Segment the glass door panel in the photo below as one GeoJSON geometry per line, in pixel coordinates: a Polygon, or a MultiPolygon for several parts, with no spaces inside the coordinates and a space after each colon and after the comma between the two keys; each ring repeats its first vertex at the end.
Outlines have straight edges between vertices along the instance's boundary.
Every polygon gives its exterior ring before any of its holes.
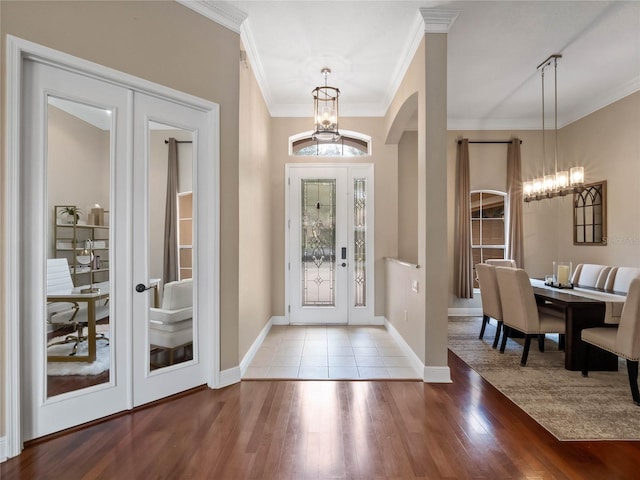
{"type": "Polygon", "coordinates": [[[163,123],[150,121],[148,125],[149,149],[148,190],[149,194],[148,233],[149,245],[148,268],[151,289],[153,293],[150,298],[148,342],[150,371],[168,367],[193,359],[193,248],[192,196],[193,184],[192,178],[193,164],[193,132],[163,123]]]}
{"type": "Polygon", "coordinates": [[[301,183],[302,211],[301,234],[302,242],[301,263],[303,283],[302,288],[302,305],[306,307],[313,306],[335,306],[336,240],[336,179],[302,179],[301,183]]]}
{"type": "Polygon", "coordinates": [[[110,359],[113,347],[109,303],[109,219],[100,205],[110,205],[111,110],[59,97],[48,95],[47,100],[47,187],[50,233],[47,243],[47,297],[46,302],[47,398],[108,382],[110,378],[110,359]]]}

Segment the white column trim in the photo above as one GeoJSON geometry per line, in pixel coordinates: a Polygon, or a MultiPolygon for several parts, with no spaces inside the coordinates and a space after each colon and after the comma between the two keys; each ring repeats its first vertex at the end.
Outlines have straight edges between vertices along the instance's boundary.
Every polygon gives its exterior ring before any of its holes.
{"type": "Polygon", "coordinates": [[[425,33],[448,33],[461,11],[456,10],[427,8],[419,8],[424,21],[424,29],[425,33]]]}

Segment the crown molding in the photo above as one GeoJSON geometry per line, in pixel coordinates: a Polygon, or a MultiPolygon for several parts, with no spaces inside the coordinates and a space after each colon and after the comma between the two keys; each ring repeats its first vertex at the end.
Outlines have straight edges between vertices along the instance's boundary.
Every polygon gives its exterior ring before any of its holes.
{"type": "Polygon", "coordinates": [[[424,22],[424,33],[448,33],[450,29],[460,13],[458,10],[441,9],[423,8],[419,8],[424,22]]]}
{"type": "Polygon", "coordinates": [[[401,84],[404,79],[419,46],[425,34],[423,15],[419,13],[416,14],[414,22],[409,30],[409,33],[400,57],[401,61],[398,63],[394,72],[385,97],[383,105],[383,109],[386,114],[401,84]]]}
{"type": "Polygon", "coordinates": [[[176,0],[177,2],[190,9],[231,30],[236,33],[240,33],[240,28],[242,24],[247,18],[247,14],[225,1],[201,0],[176,0]]]}

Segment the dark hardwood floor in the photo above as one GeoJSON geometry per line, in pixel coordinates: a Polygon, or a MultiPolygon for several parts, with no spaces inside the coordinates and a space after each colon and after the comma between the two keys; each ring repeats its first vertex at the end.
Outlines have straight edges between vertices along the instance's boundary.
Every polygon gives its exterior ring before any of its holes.
{"type": "Polygon", "coordinates": [[[20,455],[0,465],[1,480],[18,479],[294,479],[502,479],[638,479],[640,468],[640,442],[559,442],[453,354],[448,353],[453,383],[441,384],[401,381],[245,381],[220,390],[202,389],[77,430],[32,443],[20,455]]]}

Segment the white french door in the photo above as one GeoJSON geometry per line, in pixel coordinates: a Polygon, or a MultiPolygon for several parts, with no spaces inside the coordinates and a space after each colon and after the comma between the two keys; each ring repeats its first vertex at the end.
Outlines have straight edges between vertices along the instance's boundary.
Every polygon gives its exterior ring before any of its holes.
{"type": "MultiPolygon", "coordinates": [[[[47,298],[47,259],[57,256],[53,244],[53,230],[62,220],[51,204],[80,205],[79,199],[92,191],[114,218],[126,217],[127,195],[113,196],[114,191],[126,192],[127,175],[114,176],[116,169],[126,164],[129,93],[120,87],[33,61],[24,61],[23,166],[21,201],[24,213],[22,224],[23,251],[21,269],[23,273],[21,304],[23,322],[22,415],[22,440],[29,440],[128,409],[127,351],[124,347],[129,336],[127,298],[131,296],[126,289],[127,267],[126,247],[120,240],[127,237],[118,224],[110,227],[111,272],[121,272],[123,281],[111,279],[109,283],[109,321],[105,335],[109,340],[106,355],[109,366],[104,382],[84,388],[75,388],[60,394],[52,390],[47,373],[53,365],[48,359],[47,298]],[[75,158],[74,147],[86,139],[83,135],[92,136],[91,145],[79,147],[84,152],[95,150],[99,159],[75,158]],[[68,156],[57,157],[60,150],[68,150],[68,156]]],[[[69,267],[74,268],[74,254],[68,256],[69,267]]],[[[72,250],[75,246],[64,240],[72,250]]]]}
{"type": "Polygon", "coordinates": [[[287,243],[286,287],[287,316],[290,324],[368,324],[374,321],[373,278],[373,166],[364,165],[323,165],[319,166],[287,165],[286,173],[287,191],[286,200],[287,220],[286,233],[287,243]]]}
{"type": "Polygon", "coordinates": [[[133,401],[136,406],[186,390],[205,383],[209,359],[204,340],[211,337],[209,325],[201,319],[211,315],[212,303],[206,300],[212,295],[204,289],[212,272],[200,267],[199,258],[204,266],[211,263],[207,258],[205,229],[204,208],[207,193],[205,167],[200,168],[196,158],[211,158],[212,142],[207,136],[207,113],[142,93],[135,93],[134,112],[133,233],[135,240],[133,246],[133,284],[151,288],[135,294],[133,300],[133,336],[135,346],[133,352],[133,401]],[[151,152],[159,145],[165,157],[166,147],[162,138],[179,134],[190,147],[178,150],[176,190],[193,192],[193,207],[189,218],[197,221],[177,226],[176,232],[193,239],[189,252],[180,251],[180,255],[188,254],[190,258],[186,259],[192,266],[192,313],[191,328],[174,332],[175,336],[187,335],[189,339],[181,339],[178,343],[191,345],[179,348],[180,361],[167,363],[169,353],[153,345],[150,329],[150,309],[153,305],[156,292],[152,284],[160,280],[163,285],[180,279],[178,275],[170,279],[163,278],[162,260],[165,256],[163,242],[159,241],[158,252],[152,256],[152,244],[156,225],[165,223],[165,192],[167,187],[166,164],[154,165],[159,159],[151,152]],[[159,189],[162,198],[154,203],[152,194],[159,189]]]}
{"type": "MultiPolygon", "coordinates": [[[[214,385],[217,366],[213,352],[218,303],[217,292],[218,201],[216,148],[217,106],[203,102],[203,108],[135,91],[125,86],[36,61],[24,59],[21,182],[18,187],[21,212],[19,258],[21,275],[19,306],[22,318],[21,439],[27,441],[121,411],[203,384],[214,385]],[[98,326],[109,340],[97,342],[109,367],[87,385],[77,384],[71,389],[59,391],[51,374],[54,361],[48,359],[52,334],[48,325],[47,258],[59,257],[60,251],[69,250],[69,263],[72,274],[79,254],[67,238],[54,242],[54,231],[61,220],[55,204],[81,206],[81,219],[73,230],[94,229],[83,217],[99,199],[108,215],[108,226],[99,227],[109,235],[90,247],[103,249],[103,258],[108,258],[106,277],[99,287],[108,294],[108,319],[98,326]],[[151,357],[158,349],[150,343],[149,313],[155,298],[149,291],[137,292],[136,284],[162,286],[164,279],[151,268],[163,260],[151,254],[151,224],[165,221],[153,219],[150,191],[168,187],[153,182],[158,169],[152,164],[151,145],[154,128],[187,134],[193,145],[183,162],[183,181],[193,193],[192,226],[188,233],[192,236],[193,288],[193,318],[183,360],[153,366],[151,357]]],[[[94,285],[94,277],[74,275],[74,281],[94,285]]],[[[75,362],[61,362],[71,367],[75,362]]]]}

